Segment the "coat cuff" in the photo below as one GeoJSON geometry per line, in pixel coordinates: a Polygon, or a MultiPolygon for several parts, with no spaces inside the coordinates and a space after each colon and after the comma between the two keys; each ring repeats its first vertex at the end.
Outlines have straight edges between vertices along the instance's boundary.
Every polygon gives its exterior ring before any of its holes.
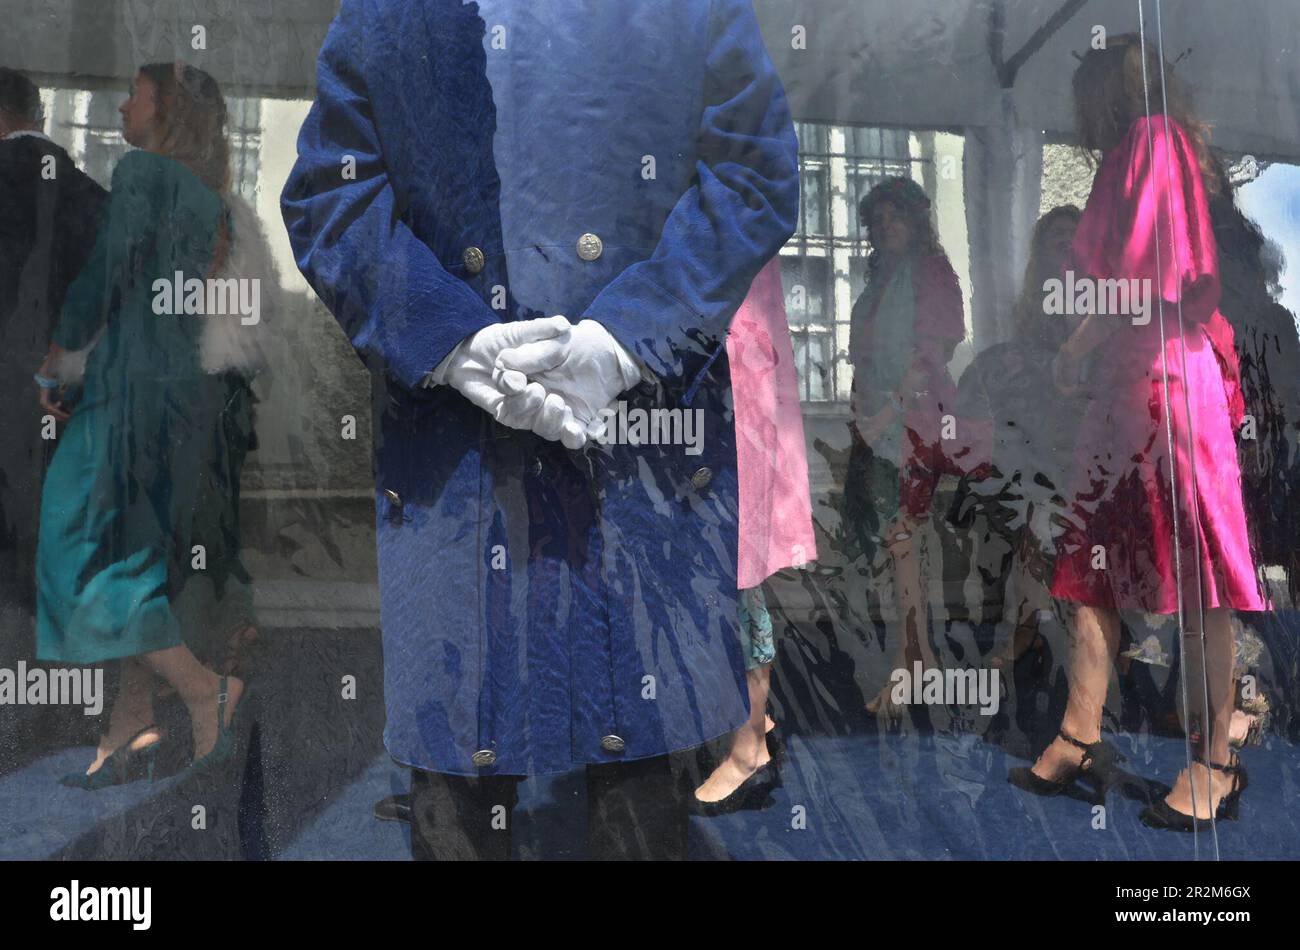
{"type": "Polygon", "coordinates": [[[593,301],[582,317],[600,322],[623,348],[624,354],[637,367],[633,385],[638,379],[674,381],[684,384],[698,372],[698,366],[688,365],[686,358],[695,355],[697,363],[708,362],[712,354],[700,337],[708,335],[701,315],[655,284],[634,272],[625,272],[593,301]]]}
{"type": "Polygon", "coordinates": [[[421,382],[421,387],[426,389],[445,384],[452,367],[461,359],[462,352],[475,334],[472,333],[464,338],[452,348],[450,352],[438,363],[436,367],[425,376],[421,382]]]}

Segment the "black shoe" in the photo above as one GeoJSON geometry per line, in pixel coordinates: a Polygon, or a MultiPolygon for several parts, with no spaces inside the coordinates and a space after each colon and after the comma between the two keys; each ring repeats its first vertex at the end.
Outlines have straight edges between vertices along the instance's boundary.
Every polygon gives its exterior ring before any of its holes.
{"type": "MultiPolygon", "coordinates": [[[[1209,762],[1197,753],[1192,759],[1208,768],[1233,776],[1232,788],[1219,802],[1214,817],[1214,821],[1238,820],[1240,795],[1248,785],[1248,774],[1235,755],[1231,764],[1224,765],[1209,762]]],[[[1140,816],[1144,824],[1154,829],[1195,832],[1197,822],[1207,823],[1210,819],[1197,819],[1170,806],[1165,798],[1161,798],[1142,812],[1140,816]]]]}
{"type": "Polygon", "coordinates": [[[1088,745],[1061,730],[1058,734],[1060,738],[1083,750],[1083,757],[1074,772],[1065,779],[1056,781],[1045,779],[1035,774],[1030,767],[1019,767],[1009,770],[1007,779],[1010,784],[1036,795],[1046,797],[1058,796],[1075,787],[1077,781],[1081,779],[1093,787],[1094,801],[1103,802],[1110,787],[1121,774],[1117,764],[1126,758],[1113,747],[1102,740],[1088,745]]]}
{"type": "Polygon", "coordinates": [[[373,815],[377,820],[411,822],[411,797],[409,793],[391,795],[382,799],[374,805],[373,815]]]}
{"type": "Polygon", "coordinates": [[[743,810],[761,810],[772,804],[771,793],[781,785],[779,773],[773,766],[773,762],[769,762],[760,767],[728,796],[716,802],[702,802],[692,791],[688,800],[688,809],[691,813],[706,817],[713,817],[732,813],[743,810]]]}

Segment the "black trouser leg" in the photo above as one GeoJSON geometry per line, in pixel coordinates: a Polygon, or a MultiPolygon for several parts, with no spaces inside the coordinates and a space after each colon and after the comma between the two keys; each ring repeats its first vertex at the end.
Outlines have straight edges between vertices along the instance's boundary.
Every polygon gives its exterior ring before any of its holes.
{"type": "Polygon", "coordinates": [[[591,860],[682,860],[686,859],[688,815],[684,798],[682,777],[670,755],[621,763],[590,765],[586,769],[588,806],[588,855],[591,860]]]}
{"type": "Polygon", "coordinates": [[[519,778],[514,776],[467,777],[412,769],[411,785],[411,850],[413,860],[508,860],[511,853],[511,832],[519,778]]]}

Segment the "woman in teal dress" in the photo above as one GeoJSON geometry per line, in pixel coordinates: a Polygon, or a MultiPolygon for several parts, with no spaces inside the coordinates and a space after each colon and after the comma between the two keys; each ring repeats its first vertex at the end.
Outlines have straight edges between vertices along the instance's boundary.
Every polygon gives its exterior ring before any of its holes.
{"type": "Polygon", "coordinates": [[[202,71],[177,63],[142,67],[122,108],[125,139],[135,147],[115,168],[106,213],[91,257],[70,289],[41,377],[52,376],[64,353],[94,345],[86,361],[84,386],[69,415],[53,389],[41,390],[44,409],[67,420],[47,476],[42,502],[37,560],[39,660],[72,664],[121,663],[119,691],[95,757],[85,773],[64,781],[93,788],[130,778],[162,739],[153,717],[153,696],[160,678],[176,690],[190,713],[196,766],[213,765],[230,755],[234,743],[230,723],[245,686],[238,678],[223,678],[202,665],[186,645],[172,604],[190,573],[206,569],[203,551],[193,550],[195,515],[213,434],[229,394],[227,379],[203,373],[200,356],[203,321],[220,317],[175,313],[154,283],[165,279],[168,295],[176,277],[205,279],[220,267],[230,236],[224,197],[229,176],[224,101],[215,81],[202,71]]]}
{"type": "MultiPolygon", "coordinates": [[[[907,177],[890,177],[876,184],[859,205],[860,222],[867,227],[872,247],[865,289],[852,312],[849,355],[853,371],[851,447],[844,497],[846,528],[860,550],[875,562],[882,551],[893,572],[897,616],[903,628],[903,640],[893,668],[910,673],[918,661],[926,670],[939,665],[930,643],[926,577],[922,564],[920,530],[931,518],[931,506],[942,474],[960,475],[971,462],[969,449],[960,447],[953,413],[956,389],[947,367],[966,332],[960,284],[934,231],[930,212],[931,202],[919,184],[907,177]]],[[[898,683],[892,678],[865,706],[869,714],[898,719],[905,709],[894,698],[898,683]]]]}

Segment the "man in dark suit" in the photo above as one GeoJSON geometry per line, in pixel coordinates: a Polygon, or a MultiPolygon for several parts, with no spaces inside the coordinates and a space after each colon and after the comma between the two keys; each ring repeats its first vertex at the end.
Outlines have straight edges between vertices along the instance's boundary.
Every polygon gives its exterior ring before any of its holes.
{"type": "MultiPolygon", "coordinates": [[[[41,364],[65,294],[92,248],[106,191],[76,167],[68,153],[42,134],[43,118],[38,90],[28,78],[13,70],[0,67],[0,402],[8,415],[0,431],[0,611],[19,611],[28,618],[34,605],[34,560],[44,465],[54,440],[42,439],[42,418],[33,374],[41,364]]],[[[23,646],[9,641],[0,646],[6,654],[23,646]]],[[[22,622],[19,638],[26,641],[28,622],[22,622]]],[[[6,629],[13,629],[13,621],[7,617],[6,629]]]]}

